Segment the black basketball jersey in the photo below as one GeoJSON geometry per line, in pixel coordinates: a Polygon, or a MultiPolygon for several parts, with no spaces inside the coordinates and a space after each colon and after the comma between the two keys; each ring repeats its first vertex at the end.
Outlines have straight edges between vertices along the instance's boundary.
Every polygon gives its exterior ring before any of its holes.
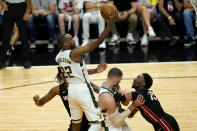
{"type": "Polygon", "coordinates": [[[133,102],[136,99],[139,94],[142,94],[145,100],[145,102],[142,106],[138,107],[143,117],[154,126],[155,130],[156,129],[162,128],[165,131],[173,131],[173,128],[169,122],[165,119],[164,119],[167,113],[165,113],[163,109],[160,104],[160,103],[157,98],[153,93],[152,91],[144,88],[144,89],[141,90],[136,92],[132,92],[132,96],[133,102]]]}

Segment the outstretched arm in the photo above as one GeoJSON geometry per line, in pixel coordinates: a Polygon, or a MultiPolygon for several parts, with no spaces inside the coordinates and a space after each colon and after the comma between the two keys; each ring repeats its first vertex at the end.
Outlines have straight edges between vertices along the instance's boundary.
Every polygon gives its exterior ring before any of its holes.
{"type": "Polygon", "coordinates": [[[84,46],[80,46],[72,50],[72,51],[70,55],[71,60],[77,63],[81,62],[82,58],[82,56],[86,53],[88,53],[92,51],[98,47],[105,39],[110,31],[111,27],[117,16],[117,12],[115,15],[111,17],[111,18],[108,22],[107,26],[98,39],[96,40],[91,41],[84,46]]]}
{"type": "Polygon", "coordinates": [[[103,64],[99,64],[96,69],[89,69],[87,70],[89,75],[95,74],[96,73],[100,73],[106,70],[107,66],[107,64],[105,63],[103,64]]]}
{"type": "Polygon", "coordinates": [[[59,93],[59,86],[56,86],[54,87],[44,96],[40,99],[39,95],[34,96],[33,99],[36,105],[38,106],[42,106],[46,103],[50,101],[52,99],[57,95],[61,95],[59,93]]]}
{"type": "Polygon", "coordinates": [[[139,109],[135,108],[132,113],[127,117],[129,118],[133,118],[134,116],[138,111],[138,110],[139,109]]]}
{"type": "MultiPolygon", "coordinates": [[[[141,106],[145,102],[143,97],[142,95],[138,95],[137,99],[128,107],[129,108],[124,111],[120,113],[115,112],[110,114],[109,113],[109,117],[114,125],[118,125],[126,118],[133,112],[135,112],[135,110],[137,106],[141,106]]],[[[110,104],[108,103],[109,105],[107,106],[110,106],[110,104]]]]}

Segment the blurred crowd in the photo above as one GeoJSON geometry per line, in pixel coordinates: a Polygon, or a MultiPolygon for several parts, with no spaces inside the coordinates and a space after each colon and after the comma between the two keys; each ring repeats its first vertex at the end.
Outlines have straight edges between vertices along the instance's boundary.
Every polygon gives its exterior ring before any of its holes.
{"type": "Polygon", "coordinates": [[[39,25],[43,25],[47,27],[48,35],[48,45],[47,47],[49,52],[53,51],[57,35],[72,32],[72,34],[77,46],[87,44],[90,39],[91,33],[97,33],[97,32],[90,32],[90,24],[96,24],[98,25],[98,35],[101,34],[105,27],[106,21],[101,17],[100,8],[106,3],[115,5],[119,12],[117,21],[112,26],[110,38],[102,43],[99,47],[100,49],[104,49],[108,46],[116,46],[120,41],[120,32],[116,26],[126,23],[128,28],[122,29],[121,31],[127,32],[125,38],[129,46],[130,45],[135,45],[140,39],[140,46],[148,46],[149,42],[149,38],[153,38],[158,36],[162,39],[168,37],[170,41],[169,45],[172,46],[177,43],[177,39],[175,39],[174,35],[178,36],[178,40],[183,42],[185,47],[189,47],[195,44],[195,32],[197,24],[196,18],[197,4],[194,0],[121,0],[49,0],[1,0],[0,9],[1,14],[0,17],[0,25],[2,28],[2,43],[0,53],[0,69],[6,68],[6,55],[10,55],[14,49],[13,46],[20,38],[22,44],[21,48],[22,52],[24,68],[31,68],[30,55],[30,50],[35,50],[37,44],[38,36],[42,36],[44,34],[39,34],[39,25]],[[137,30],[141,30],[143,32],[140,38],[135,36],[137,30]],[[175,28],[176,29],[175,33],[170,29],[175,28]],[[141,28],[137,29],[137,25],[141,25],[141,28]]]}

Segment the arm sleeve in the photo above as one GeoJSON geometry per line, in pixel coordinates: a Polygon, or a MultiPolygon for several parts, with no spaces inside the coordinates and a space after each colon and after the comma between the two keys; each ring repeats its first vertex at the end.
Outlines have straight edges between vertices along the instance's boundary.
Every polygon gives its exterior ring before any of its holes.
{"type": "Polygon", "coordinates": [[[125,101],[126,99],[126,97],[125,96],[121,96],[123,95],[121,94],[117,92],[117,94],[116,92],[113,96],[116,102],[125,101]]]}
{"type": "Polygon", "coordinates": [[[117,126],[121,124],[124,120],[126,118],[130,115],[131,111],[128,109],[124,111],[121,113],[119,113],[117,109],[116,110],[113,114],[109,114],[109,118],[113,124],[113,125],[117,126]]]}

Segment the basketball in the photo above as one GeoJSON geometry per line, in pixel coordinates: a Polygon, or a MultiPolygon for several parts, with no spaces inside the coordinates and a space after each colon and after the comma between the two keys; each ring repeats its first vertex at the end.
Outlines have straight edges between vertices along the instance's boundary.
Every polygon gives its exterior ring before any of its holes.
{"type": "Polygon", "coordinates": [[[113,4],[105,4],[101,7],[100,11],[101,15],[105,20],[109,20],[110,16],[112,16],[116,13],[117,9],[113,4]]]}

